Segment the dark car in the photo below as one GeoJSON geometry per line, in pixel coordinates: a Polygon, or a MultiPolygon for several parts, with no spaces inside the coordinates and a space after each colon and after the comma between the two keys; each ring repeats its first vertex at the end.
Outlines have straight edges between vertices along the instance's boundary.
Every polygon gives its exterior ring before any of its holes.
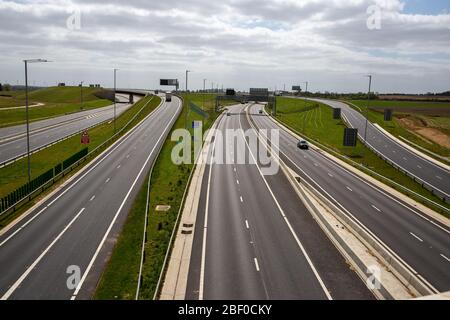
{"type": "Polygon", "coordinates": [[[308,150],[309,149],[309,145],[307,141],[303,140],[301,140],[297,143],[297,147],[300,149],[308,150]]]}
{"type": "Polygon", "coordinates": [[[231,113],[229,112],[227,112],[227,116],[231,116],[231,113]]]}
{"type": "Polygon", "coordinates": [[[261,110],[259,110],[259,114],[263,114],[263,111],[261,110]]]}

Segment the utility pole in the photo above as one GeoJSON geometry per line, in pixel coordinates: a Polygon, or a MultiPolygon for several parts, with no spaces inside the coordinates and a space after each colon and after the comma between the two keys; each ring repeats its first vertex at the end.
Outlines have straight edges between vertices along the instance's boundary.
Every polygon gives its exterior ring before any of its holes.
{"type": "Polygon", "coordinates": [[[306,86],[306,89],[305,94],[309,93],[308,92],[308,81],[305,82],[306,86]]]}
{"type": "Polygon", "coordinates": [[[205,101],[206,87],[206,83],[207,79],[205,77],[203,80],[203,93],[202,95],[203,99],[202,103],[203,101],[202,107],[204,111],[205,108],[205,101]]]}

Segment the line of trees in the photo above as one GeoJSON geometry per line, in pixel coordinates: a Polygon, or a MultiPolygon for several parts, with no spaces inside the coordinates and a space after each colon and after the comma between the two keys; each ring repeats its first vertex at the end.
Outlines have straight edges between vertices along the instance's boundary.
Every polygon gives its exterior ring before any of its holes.
{"type": "Polygon", "coordinates": [[[9,84],[1,84],[0,82],[0,91],[11,91],[11,85],[9,84]]]}

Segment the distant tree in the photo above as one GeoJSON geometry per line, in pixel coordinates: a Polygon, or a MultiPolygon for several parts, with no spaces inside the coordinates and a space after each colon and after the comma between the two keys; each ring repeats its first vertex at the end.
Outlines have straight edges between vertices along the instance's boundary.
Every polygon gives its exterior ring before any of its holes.
{"type": "Polygon", "coordinates": [[[6,91],[11,91],[11,85],[9,84],[4,84],[3,86],[3,90],[6,91]]]}
{"type": "Polygon", "coordinates": [[[0,84],[0,91],[3,91],[3,87],[1,83],[0,84]]]}

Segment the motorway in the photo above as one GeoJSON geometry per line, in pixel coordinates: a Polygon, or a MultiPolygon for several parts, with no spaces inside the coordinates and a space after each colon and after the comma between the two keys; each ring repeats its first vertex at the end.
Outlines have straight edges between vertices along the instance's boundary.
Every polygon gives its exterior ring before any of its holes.
{"type": "Polygon", "coordinates": [[[159,148],[163,143],[181,110],[181,101],[175,97],[170,103],[163,102],[151,115],[91,163],[77,176],[70,180],[64,187],[33,209],[31,213],[0,237],[0,299],[86,299],[91,297],[109,255],[136,196],[146,178],[147,173],[158,154],[159,148]],[[74,287],[73,277],[78,269],[82,280],[74,287]]]}
{"type": "MultiPolygon", "coordinates": [[[[67,115],[30,123],[30,150],[34,151],[56,141],[102,122],[110,120],[114,117],[114,105],[83,111],[67,115]]],[[[10,127],[0,128],[0,164],[24,155],[27,153],[26,125],[19,125],[10,127]]],[[[117,116],[127,110],[132,104],[125,103],[116,103],[116,112],[117,116]]],[[[118,101],[129,101],[121,95],[117,95],[118,101]]],[[[134,99],[136,101],[142,97],[136,95],[134,99]]]]}
{"type": "MultiPolygon", "coordinates": [[[[233,160],[227,163],[207,165],[202,182],[202,189],[196,223],[186,294],[186,299],[324,299],[374,299],[373,295],[357,275],[352,271],[338,251],[331,243],[314,220],[281,171],[274,175],[263,175],[260,170],[260,163],[251,162],[252,153],[246,144],[242,133],[238,132],[236,145],[229,141],[222,145],[216,142],[220,140],[215,136],[214,149],[215,155],[220,154],[220,149],[233,160]],[[247,154],[247,164],[238,163],[236,154],[247,154]]],[[[232,116],[222,116],[217,129],[223,133],[229,129],[251,129],[243,110],[243,105],[228,107],[232,116]]]]}
{"type": "Polygon", "coordinates": [[[369,232],[377,237],[412,269],[428,282],[433,290],[441,292],[450,290],[450,232],[449,228],[430,218],[410,205],[388,194],[382,189],[362,179],[336,163],[318,151],[311,148],[308,152],[300,151],[296,146],[298,140],[269,117],[258,113],[262,106],[252,106],[250,110],[251,118],[259,129],[280,129],[280,155],[282,160],[303,179],[307,180],[319,191],[327,197],[369,232]]]}
{"type": "MultiPolygon", "coordinates": [[[[411,175],[427,183],[429,188],[433,189],[437,195],[450,199],[450,171],[420,156],[401,145],[382,132],[368,121],[367,132],[367,144],[392,162],[406,171],[411,175]]],[[[357,129],[361,140],[364,141],[366,119],[361,113],[344,103],[337,101],[321,99],[308,99],[310,100],[320,102],[335,108],[341,108],[341,112],[352,127],[357,129]]]]}

